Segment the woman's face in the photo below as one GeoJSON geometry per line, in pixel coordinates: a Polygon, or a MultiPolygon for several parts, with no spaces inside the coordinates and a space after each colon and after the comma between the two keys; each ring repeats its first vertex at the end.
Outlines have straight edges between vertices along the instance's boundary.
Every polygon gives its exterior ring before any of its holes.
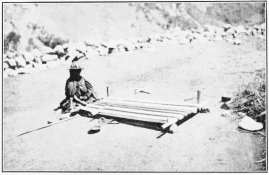
{"type": "Polygon", "coordinates": [[[70,70],[70,76],[71,78],[75,78],[75,79],[79,78],[81,71],[82,70],[70,70]]]}

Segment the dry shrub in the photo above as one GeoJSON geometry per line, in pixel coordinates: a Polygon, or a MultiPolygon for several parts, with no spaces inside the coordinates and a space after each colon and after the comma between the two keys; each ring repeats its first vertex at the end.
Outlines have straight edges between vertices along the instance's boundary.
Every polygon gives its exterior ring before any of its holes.
{"type": "Polygon", "coordinates": [[[265,115],[266,105],[266,73],[265,68],[257,70],[250,77],[248,81],[239,86],[239,89],[232,102],[232,108],[237,112],[243,112],[257,121],[265,123],[266,119],[266,113],[265,115]]]}

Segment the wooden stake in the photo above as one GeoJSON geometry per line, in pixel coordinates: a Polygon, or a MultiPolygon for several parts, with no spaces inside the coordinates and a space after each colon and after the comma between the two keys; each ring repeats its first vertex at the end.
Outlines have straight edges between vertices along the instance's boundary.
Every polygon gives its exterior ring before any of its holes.
{"type": "Polygon", "coordinates": [[[201,103],[200,102],[200,91],[198,89],[197,94],[197,104],[201,103]]]}
{"type": "Polygon", "coordinates": [[[107,97],[109,97],[109,87],[107,85],[107,97]]]}

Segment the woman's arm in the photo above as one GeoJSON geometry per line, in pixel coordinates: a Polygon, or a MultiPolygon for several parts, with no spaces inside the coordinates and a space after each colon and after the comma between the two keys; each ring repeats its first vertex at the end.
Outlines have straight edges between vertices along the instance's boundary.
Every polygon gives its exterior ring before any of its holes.
{"type": "Polygon", "coordinates": [[[81,105],[86,106],[87,104],[87,103],[81,100],[75,95],[74,96],[74,101],[81,104],[81,105]]]}

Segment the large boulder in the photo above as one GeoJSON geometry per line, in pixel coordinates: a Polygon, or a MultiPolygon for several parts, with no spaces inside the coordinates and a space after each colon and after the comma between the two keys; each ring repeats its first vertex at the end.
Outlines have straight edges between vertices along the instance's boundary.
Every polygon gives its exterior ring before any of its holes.
{"type": "Polygon", "coordinates": [[[38,64],[42,64],[42,61],[40,57],[35,57],[34,61],[33,62],[38,64]]]}
{"type": "Polygon", "coordinates": [[[27,62],[33,61],[34,59],[34,55],[33,54],[28,52],[25,52],[22,54],[24,58],[26,61],[27,62]]]}
{"type": "Polygon", "coordinates": [[[69,51],[66,56],[66,60],[70,60],[73,61],[80,53],[77,51],[71,50],[73,51],[69,51]]]}
{"type": "Polygon", "coordinates": [[[85,53],[87,51],[87,47],[85,43],[83,42],[78,42],[76,45],[76,50],[80,52],[85,53]]]}
{"type": "Polygon", "coordinates": [[[36,57],[40,57],[38,58],[42,57],[42,54],[40,50],[36,49],[35,49],[33,50],[32,51],[32,52],[35,58],[36,57]]]}
{"type": "Polygon", "coordinates": [[[68,49],[69,45],[69,43],[66,43],[62,45],[63,49],[68,49]]]}
{"type": "Polygon", "coordinates": [[[23,67],[27,66],[26,65],[26,61],[23,57],[19,56],[20,57],[16,57],[15,60],[18,68],[23,67]]]}
{"type": "Polygon", "coordinates": [[[15,68],[17,65],[16,61],[14,60],[16,59],[11,59],[13,58],[9,59],[8,60],[7,62],[10,68],[15,68]]]}
{"type": "Polygon", "coordinates": [[[240,25],[239,27],[238,25],[235,29],[236,33],[240,33],[238,34],[242,33],[246,33],[246,28],[245,30],[244,26],[240,25]]]}
{"type": "Polygon", "coordinates": [[[15,58],[16,54],[17,53],[9,52],[6,54],[6,58],[13,59],[15,58]]]}
{"type": "Polygon", "coordinates": [[[58,55],[62,56],[64,54],[64,50],[63,46],[59,45],[57,45],[54,49],[55,53],[58,55]]]}
{"type": "Polygon", "coordinates": [[[210,24],[206,24],[204,25],[205,31],[211,32],[210,33],[214,34],[216,30],[215,31],[215,26],[209,25],[210,24]]]}
{"type": "Polygon", "coordinates": [[[228,24],[224,24],[226,25],[223,25],[224,30],[226,31],[231,28],[232,28],[232,25],[228,24]]]}
{"type": "Polygon", "coordinates": [[[44,46],[43,49],[44,54],[55,54],[55,53],[54,49],[50,48],[51,47],[44,46]]]}
{"type": "Polygon", "coordinates": [[[45,54],[41,59],[43,62],[55,61],[59,58],[58,57],[57,55],[53,55],[45,54]]]}

